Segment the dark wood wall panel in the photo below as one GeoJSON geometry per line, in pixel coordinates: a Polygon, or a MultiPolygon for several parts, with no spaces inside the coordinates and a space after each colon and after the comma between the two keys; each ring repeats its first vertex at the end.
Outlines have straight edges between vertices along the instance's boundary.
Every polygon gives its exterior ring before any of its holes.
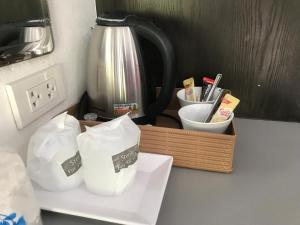
{"type": "MultiPolygon", "coordinates": [[[[179,78],[178,87],[183,79],[191,74],[196,77],[196,82],[199,83],[203,75],[214,75],[222,72],[225,78],[221,81],[223,86],[232,90],[233,94],[241,99],[241,104],[237,111],[237,116],[275,120],[294,121],[300,121],[300,0],[295,0],[125,0],[96,0],[98,13],[119,10],[138,14],[150,19],[165,31],[173,43],[176,51],[177,63],[176,74],[179,78]]],[[[152,75],[157,78],[157,72],[153,70],[152,75]]]]}

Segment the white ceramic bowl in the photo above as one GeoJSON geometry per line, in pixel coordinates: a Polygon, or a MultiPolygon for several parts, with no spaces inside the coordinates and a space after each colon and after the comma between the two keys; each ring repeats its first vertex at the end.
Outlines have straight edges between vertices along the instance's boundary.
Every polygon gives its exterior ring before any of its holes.
{"type": "MultiPolygon", "coordinates": [[[[188,105],[195,104],[205,104],[209,103],[212,104],[217,97],[219,93],[222,89],[220,88],[216,88],[214,92],[213,99],[214,100],[206,102],[194,101],[189,101],[185,99],[185,89],[182,89],[177,92],[177,97],[179,101],[181,107],[188,105]]],[[[202,89],[202,87],[194,87],[194,89],[197,97],[198,96],[199,96],[202,89]]]]}
{"type": "Polygon", "coordinates": [[[224,133],[227,129],[229,125],[234,117],[234,113],[232,113],[232,114],[228,120],[222,122],[212,123],[208,123],[198,122],[203,120],[205,120],[204,119],[210,111],[212,107],[212,104],[211,104],[205,103],[207,104],[194,104],[185,106],[181,108],[178,112],[180,118],[184,129],[189,130],[193,130],[210,132],[217,133],[224,133]]]}

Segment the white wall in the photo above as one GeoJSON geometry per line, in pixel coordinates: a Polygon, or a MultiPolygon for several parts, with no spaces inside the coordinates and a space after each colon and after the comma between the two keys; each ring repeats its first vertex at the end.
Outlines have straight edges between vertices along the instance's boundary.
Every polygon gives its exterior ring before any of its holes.
{"type": "Polygon", "coordinates": [[[58,113],[78,102],[86,87],[85,76],[86,54],[90,31],[90,27],[94,25],[96,16],[96,8],[94,0],[48,0],[49,8],[52,24],[55,46],[54,52],[48,55],[0,68],[0,150],[18,151],[25,160],[28,141],[32,133],[42,124],[58,113]],[[47,68],[55,64],[61,64],[64,68],[67,98],[66,101],[62,103],[36,121],[21,130],[17,130],[15,124],[6,93],[5,88],[5,84],[14,80],[28,76],[36,72],[47,68]]]}

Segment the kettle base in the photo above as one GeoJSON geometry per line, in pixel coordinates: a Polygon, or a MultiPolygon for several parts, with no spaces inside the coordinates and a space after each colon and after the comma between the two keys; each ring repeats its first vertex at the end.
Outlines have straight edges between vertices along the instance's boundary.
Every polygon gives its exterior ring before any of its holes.
{"type": "MultiPolygon", "coordinates": [[[[155,125],[156,120],[154,119],[152,119],[146,116],[141,116],[143,117],[134,118],[131,120],[135,123],[139,125],[146,125],[148,124],[155,125]]],[[[103,117],[99,116],[96,121],[107,122],[113,119],[115,118],[111,118],[103,117]]]]}
{"type": "MultiPolygon", "coordinates": [[[[98,109],[94,108],[96,107],[91,107],[89,103],[89,99],[87,93],[84,93],[84,94],[81,99],[77,110],[76,116],[78,120],[84,120],[84,115],[88,113],[96,113],[98,117],[97,116],[97,121],[107,122],[118,117],[111,117],[107,115],[106,115],[98,109]]],[[[150,124],[155,125],[156,121],[156,118],[151,117],[143,115],[142,116],[138,116],[132,119],[136,124],[143,125],[150,124]]]]}

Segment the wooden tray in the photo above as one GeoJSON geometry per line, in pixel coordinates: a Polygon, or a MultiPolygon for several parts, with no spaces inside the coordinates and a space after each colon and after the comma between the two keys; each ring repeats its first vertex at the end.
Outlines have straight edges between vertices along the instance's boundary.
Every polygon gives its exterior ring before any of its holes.
{"type": "MultiPolygon", "coordinates": [[[[159,126],[140,125],[141,132],[140,149],[143,152],[155,153],[168,155],[172,155],[174,159],[173,165],[181,167],[228,173],[232,172],[232,166],[234,150],[236,140],[236,136],[233,124],[231,123],[225,134],[219,134],[204,132],[181,130],[183,129],[174,128],[174,123],[161,122],[164,127],[159,126]]],[[[83,131],[85,126],[93,126],[100,123],[99,122],[89,121],[81,121],[82,129],[83,131]]]]}

